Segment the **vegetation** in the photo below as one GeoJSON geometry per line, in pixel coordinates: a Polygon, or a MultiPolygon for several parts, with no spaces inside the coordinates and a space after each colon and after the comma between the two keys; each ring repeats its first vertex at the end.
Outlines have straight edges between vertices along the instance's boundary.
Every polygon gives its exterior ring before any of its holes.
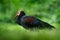
{"type": "Polygon", "coordinates": [[[0,40],[60,40],[59,36],[60,38],[60,30],[59,32],[60,28],[59,25],[60,27],[60,0],[0,0],[0,40]],[[24,29],[21,25],[21,27],[15,23],[15,16],[18,10],[24,10],[27,15],[31,15],[36,17],[52,25],[56,27],[56,29],[52,30],[45,29],[43,30],[37,30],[31,31],[33,30],[28,30],[24,29]]]}

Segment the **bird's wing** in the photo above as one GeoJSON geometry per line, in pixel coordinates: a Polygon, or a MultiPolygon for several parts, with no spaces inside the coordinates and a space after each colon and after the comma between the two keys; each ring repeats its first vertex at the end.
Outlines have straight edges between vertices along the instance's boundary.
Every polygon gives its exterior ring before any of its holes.
{"type": "Polygon", "coordinates": [[[24,21],[29,23],[34,21],[34,17],[28,17],[24,18],[24,21]]]}

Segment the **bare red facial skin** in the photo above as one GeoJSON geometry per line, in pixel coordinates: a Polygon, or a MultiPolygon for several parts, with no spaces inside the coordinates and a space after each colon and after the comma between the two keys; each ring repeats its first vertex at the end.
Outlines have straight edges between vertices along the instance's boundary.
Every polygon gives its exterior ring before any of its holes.
{"type": "Polygon", "coordinates": [[[22,10],[19,10],[16,15],[17,16],[19,16],[21,14],[22,10]]]}

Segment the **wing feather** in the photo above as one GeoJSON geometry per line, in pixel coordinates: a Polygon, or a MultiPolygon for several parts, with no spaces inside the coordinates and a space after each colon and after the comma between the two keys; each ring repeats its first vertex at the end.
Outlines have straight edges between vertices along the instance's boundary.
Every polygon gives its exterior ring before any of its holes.
{"type": "Polygon", "coordinates": [[[34,18],[33,17],[29,17],[24,19],[25,22],[29,22],[29,23],[34,21],[34,18]]]}

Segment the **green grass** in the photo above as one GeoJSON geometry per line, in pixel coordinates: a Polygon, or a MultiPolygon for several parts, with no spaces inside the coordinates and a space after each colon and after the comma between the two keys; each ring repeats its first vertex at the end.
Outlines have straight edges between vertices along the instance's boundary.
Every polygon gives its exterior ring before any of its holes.
{"type": "Polygon", "coordinates": [[[0,1],[0,40],[60,40],[60,0],[25,0],[27,1],[23,0],[4,0],[0,1]],[[43,21],[47,22],[55,26],[57,28],[53,30],[44,29],[42,30],[27,30],[23,28],[23,27],[16,24],[15,23],[15,16],[17,12],[19,9],[24,11],[26,14],[27,15],[35,16],[36,17],[42,20],[43,21]],[[6,23],[6,22],[10,22],[11,23],[6,23]]]}
{"type": "MultiPolygon", "coordinates": [[[[27,30],[23,28],[23,27],[16,24],[8,23],[0,22],[0,40],[60,40],[60,30],[58,26],[56,29],[52,30],[45,29],[43,30],[27,30]]],[[[56,24],[56,26],[57,26],[57,25],[56,24]]]]}

